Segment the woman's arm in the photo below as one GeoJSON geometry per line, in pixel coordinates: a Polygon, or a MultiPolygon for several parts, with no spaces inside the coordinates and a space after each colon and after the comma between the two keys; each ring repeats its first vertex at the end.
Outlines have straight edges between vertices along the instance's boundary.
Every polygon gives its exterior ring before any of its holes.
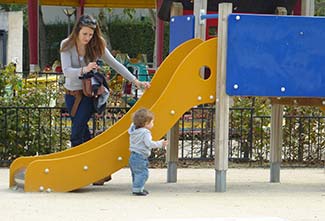
{"type": "Polygon", "coordinates": [[[105,48],[105,55],[103,56],[103,60],[109,65],[117,72],[123,76],[125,78],[131,82],[134,82],[136,79],[136,77],[130,73],[128,69],[114,58],[107,48],[105,48]]]}
{"type": "Polygon", "coordinates": [[[131,73],[130,73],[128,69],[114,58],[107,48],[105,48],[105,55],[103,56],[103,60],[108,64],[116,71],[120,74],[125,78],[136,85],[139,88],[143,87],[144,88],[148,88],[150,87],[150,83],[148,82],[141,82],[131,73]]]}
{"type": "MultiPolygon", "coordinates": [[[[63,51],[60,52],[61,64],[62,70],[64,74],[64,76],[69,77],[75,77],[81,75],[82,71],[82,67],[74,68],[72,66],[72,58],[73,54],[71,53],[71,49],[63,51]]],[[[63,44],[65,40],[64,39],[61,43],[61,47],[59,48],[62,48],[62,44],[63,44]]]]}

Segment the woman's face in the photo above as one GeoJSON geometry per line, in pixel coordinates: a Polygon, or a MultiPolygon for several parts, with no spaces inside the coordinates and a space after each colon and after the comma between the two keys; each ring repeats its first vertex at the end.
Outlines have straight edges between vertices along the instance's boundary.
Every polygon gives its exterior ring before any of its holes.
{"type": "Polygon", "coordinates": [[[86,26],[83,26],[80,30],[79,32],[78,39],[80,43],[85,45],[88,44],[92,37],[93,37],[94,31],[93,29],[86,26]]]}

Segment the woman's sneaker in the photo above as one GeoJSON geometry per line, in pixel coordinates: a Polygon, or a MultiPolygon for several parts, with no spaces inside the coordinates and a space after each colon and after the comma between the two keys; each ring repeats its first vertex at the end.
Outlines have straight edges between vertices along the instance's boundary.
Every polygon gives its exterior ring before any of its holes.
{"type": "Polygon", "coordinates": [[[93,183],[93,185],[97,186],[101,186],[105,184],[103,183],[110,181],[112,179],[110,175],[106,177],[93,183]]]}
{"type": "Polygon", "coordinates": [[[149,194],[149,192],[148,191],[144,189],[143,191],[139,192],[133,192],[133,195],[140,196],[145,196],[149,194]]]}

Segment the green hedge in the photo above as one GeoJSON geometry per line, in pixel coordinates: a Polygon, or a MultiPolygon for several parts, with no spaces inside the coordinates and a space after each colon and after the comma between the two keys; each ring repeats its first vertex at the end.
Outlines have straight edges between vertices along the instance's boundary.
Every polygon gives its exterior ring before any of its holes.
{"type": "Polygon", "coordinates": [[[48,58],[42,58],[44,57],[41,58],[46,60],[46,62],[44,63],[48,63],[52,64],[56,60],[60,60],[60,56],[59,52],[60,46],[61,41],[67,37],[67,24],[65,23],[55,23],[57,24],[53,24],[47,25],[45,26],[46,36],[46,45],[48,56],[48,58]]]}
{"type": "MultiPolygon", "coordinates": [[[[151,23],[147,22],[132,22],[134,23],[120,21],[118,22],[114,22],[109,25],[109,33],[111,40],[111,44],[113,49],[121,51],[123,53],[128,53],[130,57],[136,57],[139,53],[143,54],[147,54],[148,61],[152,63],[153,54],[154,50],[155,34],[153,29],[151,23]]],[[[169,28],[166,24],[165,28],[164,45],[164,57],[166,57],[168,52],[169,42],[169,28]]]]}

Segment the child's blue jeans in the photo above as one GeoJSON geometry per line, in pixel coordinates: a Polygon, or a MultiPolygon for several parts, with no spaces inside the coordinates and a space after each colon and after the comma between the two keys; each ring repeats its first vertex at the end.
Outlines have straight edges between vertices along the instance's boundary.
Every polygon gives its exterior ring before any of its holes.
{"type": "Polygon", "coordinates": [[[145,182],[147,181],[149,174],[148,166],[149,164],[148,158],[143,156],[143,155],[132,151],[129,160],[129,165],[131,170],[132,178],[132,192],[142,192],[144,188],[145,182]]]}

